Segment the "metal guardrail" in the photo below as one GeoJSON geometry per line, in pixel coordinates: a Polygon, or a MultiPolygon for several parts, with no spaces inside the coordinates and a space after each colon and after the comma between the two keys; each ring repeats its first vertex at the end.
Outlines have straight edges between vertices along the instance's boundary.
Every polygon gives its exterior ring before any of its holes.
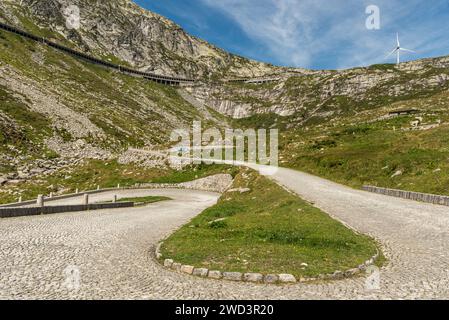
{"type": "MultiPolygon", "coordinates": [[[[50,197],[45,197],[45,201],[48,202],[73,198],[76,197],[80,197],[86,194],[90,195],[95,194],[111,191],[115,191],[116,190],[118,191],[122,190],[135,189],[132,187],[125,187],[121,188],[108,188],[95,190],[81,191],[78,193],[73,193],[56,196],[50,197]]],[[[20,202],[5,204],[0,204],[0,209],[5,208],[13,208],[27,206],[36,204],[36,199],[32,200],[28,200],[20,202]]]]}
{"type": "MultiPolygon", "coordinates": [[[[109,188],[98,188],[94,190],[90,190],[80,191],[76,193],[71,193],[59,195],[51,196],[53,197],[45,196],[43,198],[46,204],[54,201],[68,199],[72,198],[81,197],[85,195],[90,195],[114,191],[134,190],[153,189],[192,189],[196,190],[205,191],[219,192],[221,191],[213,190],[209,187],[207,191],[203,188],[189,187],[185,185],[188,183],[215,176],[209,176],[207,177],[198,179],[191,181],[182,182],[178,183],[137,183],[132,186],[120,186],[109,188]]],[[[37,205],[38,199],[33,199],[19,202],[4,204],[0,204],[0,209],[17,208],[29,206],[37,205]]]]}
{"type": "Polygon", "coordinates": [[[6,24],[0,22],[0,29],[25,37],[34,41],[39,42],[56,49],[87,61],[108,68],[112,69],[121,73],[142,77],[149,80],[164,84],[179,85],[182,83],[192,83],[197,80],[179,77],[164,76],[136,70],[96,58],[87,54],[56,43],[49,40],[44,37],[40,37],[6,24]]]}
{"type": "Polygon", "coordinates": [[[134,207],[134,202],[119,202],[115,203],[98,203],[83,205],[61,205],[55,206],[33,207],[11,208],[0,208],[0,218],[7,218],[27,216],[55,214],[60,213],[85,211],[106,209],[127,208],[134,207]]]}
{"type": "Polygon", "coordinates": [[[277,82],[281,80],[280,78],[237,78],[235,79],[226,79],[225,82],[232,83],[237,83],[256,84],[263,84],[268,83],[277,82]]]}

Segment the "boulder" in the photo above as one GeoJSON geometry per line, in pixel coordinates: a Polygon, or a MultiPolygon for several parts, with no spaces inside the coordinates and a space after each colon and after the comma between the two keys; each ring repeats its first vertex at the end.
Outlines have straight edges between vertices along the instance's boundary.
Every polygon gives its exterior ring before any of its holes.
{"type": "Polygon", "coordinates": [[[165,259],[164,263],[164,267],[168,267],[168,268],[172,267],[173,263],[174,263],[172,259],[165,259]]]}
{"type": "Polygon", "coordinates": [[[21,179],[25,179],[29,178],[29,174],[25,172],[22,171],[18,171],[18,178],[21,179]]]}
{"type": "Polygon", "coordinates": [[[12,179],[14,180],[8,180],[7,183],[10,184],[18,184],[22,182],[24,182],[24,180],[12,179]]]}
{"type": "Polygon", "coordinates": [[[274,274],[269,274],[264,277],[264,282],[269,284],[273,284],[278,282],[279,280],[279,276],[274,274]]]}
{"type": "Polygon", "coordinates": [[[182,265],[180,269],[181,272],[192,275],[194,270],[194,267],[189,265],[182,265]]]}
{"type": "Polygon", "coordinates": [[[335,271],[333,274],[333,278],[336,279],[342,279],[344,277],[344,273],[341,271],[335,271]]]}
{"type": "Polygon", "coordinates": [[[237,188],[235,189],[231,189],[227,191],[229,192],[233,192],[246,193],[251,191],[251,189],[247,188],[237,188]]]}
{"type": "Polygon", "coordinates": [[[404,173],[400,170],[396,171],[391,177],[392,178],[399,176],[400,176],[404,173]]]}
{"type": "Polygon", "coordinates": [[[44,169],[40,168],[34,168],[29,171],[33,174],[40,174],[44,172],[44,169]]]}
{"type": "Polygon", "coordinates": [[[195,268],[193,271],[193,275],[196,276],[203,277],[207,277],[209,271],[207,270],[209,269],[203,268],[195,268]]]}
{"type": "Polygon", "coordinates": [[[224,221],[227,219],[225,218],[221,218],[208,222],[209,225],[219,222],[224,221]]]}
{"type": "Polygon", "coordinates": [[[279,274],[279,281],[283,283],[296,283],[297,281],[295,277],[293,275],[289,274],[279,274]]]}
{"type": "Polygon", "coordinates": [[[223,275],[223,279],[233,281],[241,281],[242,279],[242,273],[236,272],[224,272],[223,275]]]}
{"type": "Polygon", "coordinates": [[[209,278],[214,279],[221,279],[222,277],[222,273],[219,271],[213,270],[215,271],[209,271],[208,276],[209,278]]]}
{"type": "Polygon", "coordinates": [[[360,271],[358,268],[354,268],[354,269],[347,270],[344,274],[345,277],[351,277],[356,275],[361,272],[360,271]]]}
{"type": "Polygon", "coordinates": [[[263,280],[263,275],[259,273],[245,273],[243,277],[244,281],[251,282],[262,282],[263,280]]]}
{"type": "Polygon", "coordinates": [[[180,271],[182,265],[180,264],[182,263],[173,263],[171,267],[172,269],[176,271],[180,271]]]}

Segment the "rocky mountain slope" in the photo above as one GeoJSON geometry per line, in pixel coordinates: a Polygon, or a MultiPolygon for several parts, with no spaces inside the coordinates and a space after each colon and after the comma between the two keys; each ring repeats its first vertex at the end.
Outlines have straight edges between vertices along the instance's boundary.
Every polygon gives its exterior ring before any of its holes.
{"type": "Polygon", "coordinates": [[[11,179],[19,177],[17,170],[24,166],[31,170],[39,159],[47,159],[46,166],[52,168],[61,162],[56,158],[77,159],[89,158],[98,159],[108,159],[127,150],[129,146],[145,147],[166,146],[169,142],[170,132],[175,129],[189,127],[193,120],[202,120],[206,123],[225,123],[221,117],[217,118],[206,109],[194,106],[182,98],[175,88],[120,74],[80,60],[43,45],[0,30],[0,174],[5,173],[16,172],[11,179]]]}
{"type": "MultiPolygon", "coordinates": [[[[401,139],[412,141],[420,134],[417,144],[444,147],[449,99],[449,57],[423,60],[403,64],[399,67],[392,65],[375,65],[370,67],[336,71],[318,71],[278,68],[231,55],[187,34],[178,26],[162,17],[142,9],[129,0],[2,0],[0,4],[0,21],[10,24],[106,60],[157,73],[200,78],[193,86],[177,89],[113,72],[80,60],[50,48],[4,31],[0,32],[0,185],[8,181],[22,181],[86,159],[117,159],[121,162],[135,161],[157,166],[164,162],[157,151],[154,158],[133,152],[131,147],[166,148],[172,129],[189,127],[194,119],[221,127],[234,124],[239,127],[281,128],[281,161],[283,165],[302,169],[359,187],[363,182],[399,187],[401,176],[408,183],[425,185],[433,179],[434,170],[444,169],[443,163],[449,157],[449,153],[439,154],[437,165],[428,166],[431,150],[401,158],[400,151],[386,157],[393,144],[400,150],[404,145],[401,139]],[[81,29],[67,29],[64,11],[70,4],[80,7],[81,29]],[[384,116],[397,109],[420,109],[419,119],[410,116],[396,120],[384,116]],[[222,80],[235,77],[273,78],[277,81],[263,84],[235,83],[222,80]],[[378,141],[377,154],[371,158],[365,155],[373,151],[371,141],[378,141]],[[407,169],[402,163],[415,160],[418,170],[407,169]],[[356,142],[364,146],[363,152],[353,152],[356,142]],[[410,121],[425,122],[422,126],[410,127],[410,121]],[[417,174],[407,181],[406,170],[417,174]],[[390,182],[396,171],[403,173],[390,182]]],[[[445,189],[447,177],[435,192],[445,189]]]]}
{"type": "Polygon", "coordinates": [[[311,71],[306,73],[294,74],[287,72],[280,76],[278,81],[271,83],[261,84],[228,83],[212,84],[208,83],[192,86],[189,90],[195,97],[221,113],[237,119],[263,114],[272,114],[276,116],[288,117],[287,121],[294,123],[302,123],[313,118],[324,120],[356,113],[364,110],[378,108],[398,101],[427,96],[449,89],[449,57],[406,62],[399,67],[392,65],[376,65],[366,68],[359,68],[337,71],[311,71]]]}
{"type": "Polygon", "coordinates": [[[232,76],[257,76],[272,72],[277,69],[269,65],[253,61],[230,54],[188,34],[182,30],[180,26],[161,16],[143,9],[130,0],[3,0],[0,4],[0,19],[14,25],[30,31],[39,32],[43,35],[54,37],[61,41],[67,42],[77,48],[100,57],[108,58],[114,60],[118,59],[144,71],[167,75],[175,75],[198,78],[215,75],[215,77],[232,76]],[[79,9],[79,29],[74,28],[68,29],[66,25],[67,17],[66,9],[76,5],[79,9]]]}

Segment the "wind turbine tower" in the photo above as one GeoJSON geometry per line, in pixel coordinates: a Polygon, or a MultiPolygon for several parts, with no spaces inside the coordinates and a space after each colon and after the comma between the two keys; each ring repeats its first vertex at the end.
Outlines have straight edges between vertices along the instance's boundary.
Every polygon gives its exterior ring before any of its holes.
{"type": "Polygon", "coordinates": [[[387,56],[387,58],[391,56],[392,54],[396,53],[397,57],[397,65],[401,64],[400,63],[400,60],[401,52],[417,53],[414,51],[409,49],[403,48],[401,47],[399,38],[399,34],[397,32],[397,45],[395,49],[390,53],[387,56]]]}

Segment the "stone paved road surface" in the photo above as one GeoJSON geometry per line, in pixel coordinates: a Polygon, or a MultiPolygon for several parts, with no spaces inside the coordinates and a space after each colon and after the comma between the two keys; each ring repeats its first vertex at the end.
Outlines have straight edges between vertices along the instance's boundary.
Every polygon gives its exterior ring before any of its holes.
{"type": "MultiPolygon", "coordinates": [[[[438,298],[449,298],[449,208],[413,202],[355,190],[309,175],[281,168],[273,178],[353,228],[376,237],[383,245],[389,262],[381,271],[381,290],[367,290],[364,277],[325,283],[279,286],[255,285],[201,279],[168,271],[152,260],[153,246],[162,238],[217,200],[217,194],[183,190],[162,190],[146,191],[138,195],[169,195],[174,201],[156,203],[144,208],[138,208],[102,211],[91,213],[73,213],[39,217],[26,217],[0,220],[0,298],[143,299],[299,299],[438,298]],[[82,287],[77,291],[70,291],[64,284],[64,269],[69,265],[79,266],[82,287]]],[[[110,198],[111,194],[102,197],[110,198]]]]}

